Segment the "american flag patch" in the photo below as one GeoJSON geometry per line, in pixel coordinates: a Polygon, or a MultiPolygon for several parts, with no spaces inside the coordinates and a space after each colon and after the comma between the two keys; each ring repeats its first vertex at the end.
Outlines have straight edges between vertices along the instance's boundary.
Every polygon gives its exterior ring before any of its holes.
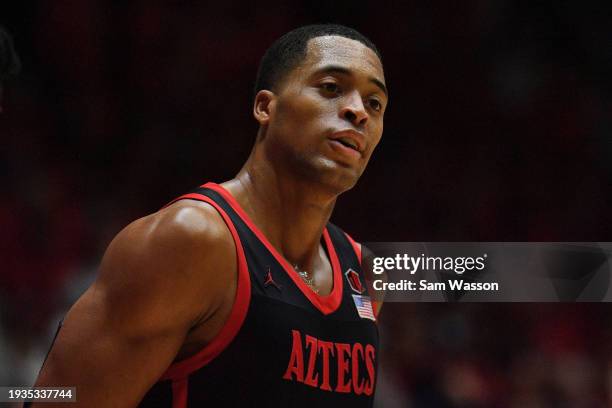
{"type": "Polygon", "coordinates": [[[369,296],[367,296],[352,294],[353,299],[358,313],[361,318],[366,318],[370,319],[374,321],[376,320],[373,311],[371,301],[369,296]]]}

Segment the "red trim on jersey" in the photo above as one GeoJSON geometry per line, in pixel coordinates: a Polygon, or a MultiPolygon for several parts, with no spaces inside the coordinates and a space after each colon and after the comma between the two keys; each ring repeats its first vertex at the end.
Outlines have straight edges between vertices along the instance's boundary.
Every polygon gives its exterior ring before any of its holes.
{"type": "MultiPolygon", "coordinates": [[[[362,264],[362,248],[361,244],[354,241],[350,235],[345,232],[347,238],[351,244],[358,258],[360,266],[362,264]]],[[[379,313],[382,306],[382,301],[378,301],[373,299],[372,301],[373,311],[376,318],[378,318],[379,313]]],[[[378,319],[374,321],[378,324],[378,319]]]]}
{"type": "Polygon", "coordinates": [[[181,379],[172,381],[172,408],[185,408],[187,405],[188,381],[187,377],[181,379]]]}
{"type": "Polygon", "coordinates": [[[349,234],[345,232],[345,235],[351,244],[357,256],[359,264],[362,265],[362,255],[361,244],[360,244],[353,240],[353,239],[349,234]]]}
{"type": "Polygon", "coordinates": [[[211,342],[194,355],[171,365],[161,378],[161,380],[172,379],[182,379],[188,376],[192,372],[207,364],[222,352],[232,341],[242,326],[246,316],[250,302],[251,292],[251,286],[249,273],[245,255],[239,236],[230,218],[220,206],[208,197],[194,193],[190,193],[180,197],[170,203],[183,199],[193,199],[208,203],[216,209],[223,218],[233,237],[236,247],[238,270],[236,294],[233,306],[228,319],[220,331],[211,342]]]}
{"type": "Polygon", "coordinates": [[[333,284],[332,291],[327,295],[320,295],[314,292],[300,277],[293,267],[274,247],[254,223],[231,194],[221,186],[215,183],[206,183],[200,187],[212,189],[220,194],[236,212],[281,265],[289,276],[311,303],[325,315],[332,313],[338,309],[342,299],[342,291],[343,281],[337,254],[329,236],[327,228],[324,229],[323,234],[324,241],[331,261],[333,277],[333,284]]]}
{"type": "MultiPolygon", "coordinates": [[[[171,201],[163,207],[161,208],[165,208],[178,201],[184,199],[194,199],[200,201],[204,201],[210,203],[209,198],[198,193],[189,193],[178,197],[171,201]]],[[[211,203],[217,208],[218,207],[215,202],[211,203]]],[[[224,213],[222,209],[218,208],[221,210],[222,217],[224,213]]]]}

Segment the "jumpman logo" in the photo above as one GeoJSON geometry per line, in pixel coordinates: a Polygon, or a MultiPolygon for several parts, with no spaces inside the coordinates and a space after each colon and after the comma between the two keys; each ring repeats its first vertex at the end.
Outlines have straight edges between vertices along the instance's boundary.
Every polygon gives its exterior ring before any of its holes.
{"type": "Polygon", "coordinates": [[[266,279],[264,283],[264,286],[267,287],[271,285],[275,287],[280,291],[281,291],[281,286],[276,283],[273,279],[271,274],[271,270],[269,266],[268,267],[268,272],[266,276],[266,279]]]}

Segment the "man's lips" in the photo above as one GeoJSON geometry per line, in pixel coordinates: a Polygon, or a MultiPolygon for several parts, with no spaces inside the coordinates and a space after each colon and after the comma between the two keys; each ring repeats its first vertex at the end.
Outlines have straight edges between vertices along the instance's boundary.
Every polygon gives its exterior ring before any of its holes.
{"type": "Polygon", "coordinates": [[[365,148],[365,138],[363,134],[359,132],[352,129],[347,129],[333,132],[329,138],[333,141],[337,142],[348,148],[352,149],[362,154],[365,148]]]}

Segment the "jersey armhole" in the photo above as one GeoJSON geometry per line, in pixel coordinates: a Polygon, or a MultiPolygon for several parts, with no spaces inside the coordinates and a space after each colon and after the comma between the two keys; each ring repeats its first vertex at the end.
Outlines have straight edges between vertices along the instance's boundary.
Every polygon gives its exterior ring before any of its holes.
{"type": "Polygon", "coordinates": [[[362,265],[362,257],[361,244],[356,242],[348,233],[344,232],[345,235],[353,248],[354,251],[356,255],[360,266],[362,265]]]}
{"type": "Polygon", "coordinates": [[[227,348],[238,333],[244,322],[250,302],[251,294],[251,283],[245,255],[238,233],[226,212],[215,202],[207,196],[195,193],[191,193],[182,196],[172,201],[167,206],[181,199],[192,199],[204,202],[214,207],[222,217],[232,236],[236,247],[237,265],[237,284],[234,302],[228,318],[219,332],[212,341],[195,354],[183,360],[171,364],[159,380],[171,380],[175,381],[186,378],[190,374],[209,363],[227,348]]]}
{"type": "MultiPolygon", "coordinates": [[[[359,265],[362,266],[362,248],[361,244],[355,241],[348,233],[344,232],[344,233],[348,240],[351,244],[359,261],[359,265]]],[[[378,316],[382,307],[383,302],[374,299],[372,300],[373,310],[374,314],[376,318],[375,322],[378,323],[378,316]]]]}

